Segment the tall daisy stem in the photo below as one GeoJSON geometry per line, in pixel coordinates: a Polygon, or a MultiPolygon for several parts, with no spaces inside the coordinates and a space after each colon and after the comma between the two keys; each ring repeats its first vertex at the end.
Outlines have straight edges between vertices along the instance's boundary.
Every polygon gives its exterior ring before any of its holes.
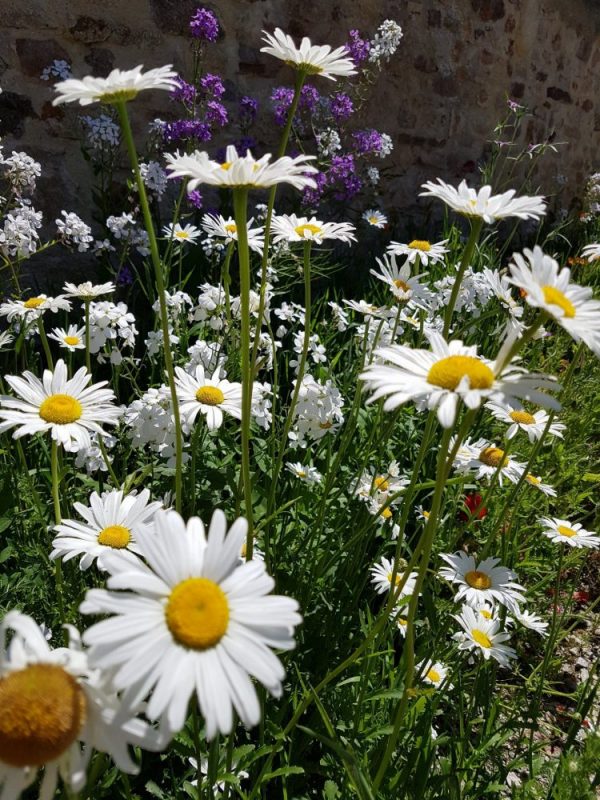
{"type": "MultiPolygon", "coordinates": [[[[60,525],[62,520],[60,504],[60,484],[58,458],[58,447],[57,442],[53,439],[51,445],[51,480],[55,525],[60,525]]],[[[56,558],[54,562],[55,570],[55,581],[59,616],[63,625],[66,623],[64,608],[64,594],[62,570],[62,562],[60,558],[56,558]]],[[[66,631],[64,633],[66,645],[68,639],[66,631]]]]}
{"type": "Polygon", "coordinates": [[[85,316],[85,361],[87,370],[91,375],[91,364],[90,341],[90,298],[84,298],[85,316]]]}
{"type": "Polygon", "coordinates": [[[228,245],[222,269],[222,279],[225,296],[225,310],[228,329],[231,332],[231,311],[230,288],[231,279],[230,274],[230,263],[235,245],[233,240],[228,245]]]}
{"type": "Polygon", "coordinates": [[[471,228],[470,235],[464,250],[458,272],[453,285],[445,316],[443,334],[444,338],[447,338],[451,326],[452,318],[465,272],[471,260],[483,226],[483,220],[479,218],[474,218],[471,223],[471,228]]]}
{"type": "Polygon", "coordinates": [[[45,330],[43,320],[41,315],[37,321],[41,341],[44,351],[49,369],[54,369],[53,361],[48,340],[45,330]]]}
{"type": "Polygon", "coordinates": [[[246,545],[246,559],[251,561],[253,553],[253,525],[252,492],[250,465],[250,429],[252,405],[253,377],[250,360],[250,265],[247,232],[247,208],[248,194],[247,189],[234,189],[233,194],[234,213],[238,238],[238,252],[240,280],[241,331],[240,336],[242,388],[242,417],[241,424],[242,446],[242,466],[241,470],[245,510],[248,526],[246,545]]]}
{"type": "Polygon", "coordinates": [[[177,397],[171,349],[163,270],[150,209],[144,183],[141,175],[132,131],[125,102],[121,102],[116,104],[124,137],[135,176],[145,227],[148,234],[152,262],[154,267],[159,302],[165,366],[168,378],[175,429],[175,508],[180,514],[182,503],[182,459],[183,441],[179,406],[177,397]]]}

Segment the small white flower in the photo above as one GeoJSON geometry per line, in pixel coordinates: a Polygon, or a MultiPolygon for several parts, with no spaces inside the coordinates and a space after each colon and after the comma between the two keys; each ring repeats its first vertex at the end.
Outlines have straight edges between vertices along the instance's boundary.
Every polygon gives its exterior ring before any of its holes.
{"type": "MultiPolygon", "coordinates": [[[[380,563],[375,564],[370,568],[371,580],[378,594],[382,594],[388,591],[392,588],[392,580],[394,568],[394,560],[382,557],[380,563]]],[[[407,577],[400,564],[395,576],[394,587],[399,587],[404,580],[404,583],[397,599],[401,605],[405,605],[414,592],[416,587],[417,573],[413,571],[407,577]]],[[[397,588],[393,591],[398,592],[397,588]]]]}
{"type": "Polygon", "coordinates": [[[175,381],[182,419],[188,429],[192,428],[198,413],[204,414],[209,430],[215,430],[222,425],[224,412],[240,420],[242,415],[242,385],[220,378],[219,367],[211,377],[206,377],[204,367],[199,363],[193,375],[186,372],[180,367],[175,368],[176,376],[175,381]]]}
{"type": "Polygon", "coordinates": [[[438,688],[443,688],[447,690],[453,689],[453,685],[447,681],[448,675],[448,670],[447,666],[440,662],[435,662],[431,660],[421,661],[415,668],[423,681],[438,688]]]}
{"type": "MultiPolygon", "coordinates": [[[[540,439],[546,427],[549,417],[548,412],[541,410],[532,414],[526,411],[519,405],[508,403],[490,402],[485,405],[495,418],[510,425],[506,433],[506,438],[510,440],[516,435],[519,429],[525,432],[532,443],[540,439]]],[[[563,438],[562,433],[566,428],[564,424],[553,421],[548,430],[549,435],[563,438]]]]}
{"type": "Polygon", "coordinates": [[[68,329],[58,328],[53,329],[47,337],[59,342],[61,346],[71,351],[81,349],[85,349],[85,327],[78,328],[76,325],[70,325],[68,329]]]}
{"type": "Polygon", "coordinates": [[[470,606],[475,607],[483,603],[500,603],[512,611],[517,607],[519,602],[523,602],[524,598],[521,592],[524,588],[515,582],[516,574],[507,568],[499,564],[499,558],[487,558],[477,564],[474,557],[458,550],[455,554],[440,554],[441,558],[449,565],[439,569],[439,575],[450,582],[458,585],[458,591],[454,598],[454,602],[463,602],[470,606]]]}
{"type": "Polygon", "coordinates": [[[600,537],[593,532],[585,530],[580,523],[572,523],[564,519],[543,517],[539,521],[544,528],[542,533],[552,541],[556,543],[561,543],[576,548],[585,548],[596,549],[600,547],[600,537]]]}
{"type": "Polygon", "coordinates": [[[388,222],[388,218],[380,211],[377,209],[368,209],[363,213],[362,217],[370,226],[378,228],[385,228],[388,222]]]}
{"type": "Polygon", "coordinates": [[[600,259],[600,243],[593,243],[584,247],[582,252],[582,256],[590,262],[600,259]]]}
{"type": "Polygon", "coordinates": [[[299,479],[308,484],[312,484],[321,483],[323,475],[314,467],[309,465],[304,465],[300,462],[288,462],[286,465],[286,469],[299,479]]]}
{"type": "Polygon", "coordinates": [[[292,214],[288,215],[274,216],[271,228],[273,235],[273,240],[276,244],[281,241],[293,242],[310,241],[318,245],[322,244],[325,240],[339,240],[348,244],[357,239],[354,235],[354,226],[349,223],[322,222],[313,217],[300,217],[292,214]]]}
{"type": "Polygon", "coordinates": [[[190,224],[182,226],[178,223],[174,224],[170,223],[163,227],[163,232],[166,237],[177,243],[185,243],[196,244],[196,240],[200,237],[201,233],[198,228],[190,224]]]}
{"type": "MultiPolygon", "coordinates": [[[[475,472],[475,477],[479,480],[483,478],[491,479],[498,471],[498,484],[502,486],[504,477],[517,484],[525,469],[526,464],[514,460],[505,454],[505,451],[485,439],[480,439],[474,442],[467,438],[461,445],[457,451],[453,465],[454,469],[460,474],[475,472]]],[[[454,446],[454,436],[450,442],[450,448],[454,446]]]]}
{"type": "Polygon", "coordinates": [[[77,285],[67,282],[63,288],[66,297],[78,297],[84,300],[91,300],[104,294],[112,293],[115,289],[115,284],[111,282],[95,285],[91,281],[87,281],[77,285]]]}
{"type": "Polygon", "coordinates": [[[514,217],[525,219],[538,219],[546,214],[546,204],[543,197],[535,197],[526,196],[515,198],[515,190],[510,190],[500,195],[492,195],[492,187],[487,185],[478,190],[469,187],[464,179],[457,189],[438,178],[438,183],[428,182],[422,186],[427,191],[421,192],[421,196],[432,196],[442,200],[451,208],[464,216],[483,219],[486,223],[490,223],[507,218],[514,217]]]}
{"type": "Polygon", "coordinates": [[[280,28],[276,28],[272,35],[264,31],[263,41],[267,43],[266,47],[261,48],[261,52],[267,53],[281,60],[306,75],[320,75],[335,81],[339,77],[346,77],[356,74],[356,68],[345,47],[340,47],[334,50],[328,45],[319,46],[311,44],[311,40],[304,36],[298,49],[291,36],[284,33],[280,28]]]}
{"type": "Polygon", "coordinates": [[[493,657],[501,666],[509,666],[511,660],[517,657],[514,649],[505,644],[510,638],[510,634],[501,631],[501,622],[496,619],[486,620],[469,606],[464,606],[460,615],[453,615],[464,631],[460,635],[459,650],[478,650],[486,661],[493,657]]]}
{"type": "Polygon", "coordinates": [[[433,244],[426,240],[413,240],[407,244],[404,244],[392,241],[388,247],[387,252],[391,255],[403,255],[407,257],[408,263],[418,263],[427,266],[430,261],[432,265],[439,262],[443,262],[445,254],[450,251],[444,246],[448,240],[444,240],[433,244]]]}
{"type": "MultiPolygon", "coordinates": [[[[207,234],[212,237],[224,239],[228,241],[238,241],[238,235],[237,226],[234,219],[230,217],[226,219],[221,215],[213,214],[205,214],[202,219],[202,227],[207,234]]],[[[250,218],[247,222],[246,233],[248,241],[248,246],[257,253],[262,254],[264,243],[264,230],[262,227],[252,228],[253,218],[250,218]]]]}
{"type": "Polygon", "coordinates": [[[512,610],[512,617],[507,617],[507,625],[511,623],[513,618],[524,627],[533,631],[545,638],[548,634],[549,623],[544,621],[538,616],[524,609],[522,610],[518,608],[512,610]]]}
{"type": "Polygon", "coordinates": [[[140,91],[147,89],[156,89],[171,90],[176,84],[177,73],[172,70],[172,65],[168,65],[142,73],[143,65],[139,65],[131,70],[113,69],[106,78],[97,78],[88,76],[80,80],[71,78],[56,84],[54,88],[59,95],[53,101],[53,105],[71,102],[78,102],[82,106],[97,102],[111,104],[129,101],[135,98],[140,91]]]}

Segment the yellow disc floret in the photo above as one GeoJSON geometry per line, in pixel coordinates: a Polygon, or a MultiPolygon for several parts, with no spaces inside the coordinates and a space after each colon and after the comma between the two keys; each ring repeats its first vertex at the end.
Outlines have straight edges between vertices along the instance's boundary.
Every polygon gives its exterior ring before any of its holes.
{"type": "Polygon", "coordinates": [[[33,297],[24,302],[24,308],[29,309],[35,309],[40,307],[45,302],[45,298],[41,297],[33,297]]]}
{"type": "Polygon", "coordinates": [[[112,525],[106,527],[99,533],[97,541],[102,545],[117,549],[121,549],[127,547],[131,540],[131,533],[129,529],[121,525],[112,525]]]}
{"type": "Polygon", "coordinates": [[[481,646],[487,649],[492,648],[492,642],[488,636],[482,631],[478,629],[471,629],[471,635],[474,641],[481,646]]]}
{"type": "Polygon", "coordinates": [[[73,345],[71,346],[78,345],[80,342],[80,338],[77,336],[66,336],[64,340],[64,342],[68,345],[73,345]]]}
{"type": "Polygon", "coordinates": [[[219,405],[223,402],[225,398],[222,390],[217,387],[207,385],[199,388],[196,392],[196,398],[198,402],[205,405],[214,406],[219,405]]]}
{"type": "Polygon", "coordinates": [[[225,229],[228,233],[233,234],[237,233],[237,227],[235,223],[232,223],[225,225],[225,229]]]}
{"type": "Polygon", "coordinates": [[[374,488],[380,492],[384,492],[388,491],[389,487],[389,483],[384,476],[377,476],[374,481],[374,488]]]}
{"type": "Polygon", "coordinates": [[[433,668],[432,668],[427,671],[426,677],[433,683],[439,683],[441,679],[441,676],[439,672],[433,668]]]}
{"type": "Polygon", "coordinates": [[[404,281],[400,279],[395,279],[393,282],[394,286],[399,289],[406,293],[410,292],[411,291],[411,287],[404,281]]]}
{"type": "Polygon", "coordinates": [[[495,468],[508,466],[509,460],[504,451],[500,448],[491,446],[483,449],[479,455],[479,460],[484,464],[491,467],[495,467],[495,468]]]}
{"type": "Polygon", "coordinates": [[[529,425],[534,424],[536,420],[534,416],[529,413],[525,411],[516,410],[509,413],[509,417],[510,416],[512,420],[520,424],[529,425]]]}
{"type": "Polygon", "coordinates": [[[312,236],[318,235],[322,231],[321,227],[310,223],[306,223],[301,225],[294,228],[295,233],[302,238],[309,238],[312,236]]]}
{"type": "Polygon", "coordinates": [[[452,391],[456,389],[464,377],[468,377],[470,389],[490,389],[494,383],[494,375],[491,369],[480,359],[473,356],[457,355],[452,355],[439,360],[430,368],[427,378],[427,383],[452,391]]]}
{"type": "Polygon", "coordinates": [[[492,582],[488,575],[478,570],[467,571],[464,577],[468,585],[478,590],[486,590],[490,588],[492,584],[492,582]]]}
{"type": "Polygon", "coordinates": [[[558,524],[557,529],[559,534],[567,538],[571,538],[577,535],[577,531],[567,526],[559,525],[558,524]]]}
{"type": "Polygon", "coordinates": [[[81,418],[83,411],[81,403],[75,398],[69,395],[59,393],[47,397],[42,403],[39,410],[39,415],[44,421],[56,424],[69,424],[75,422],[81,418]]]}
{"type": "Polygon", "coordinates": [[[558,306],[563,312],[564,317],[571,318],[575,317],[576,309],[572,302],[559,290],[552,286],[547,285],[542,287],[545,302],[552,305],[558,306]]]}
{"type": "Polygon", "coordinates": [[[11,673],[0,680],[0,762],[19,768],[41,766],[61,756],[75,741],[85,722],[86,714],[86,700],[84,692],[73,677],[60,666],[49,664],[33,664],[11,673]]]}
{"type": "Polygon", "coordinates": [[[206,578],[191,578],[181,582],[175,586],[169,597],[165,612],[167,624],[174,638],[181,644],[191,649],[204,650],[214,647],[226,633],[229,621],[229,607],[226,595],[216,583],[206,578]]]}
{"type": "Polygon", "coordinates": [[[415,249],[426,253],[431,250],[431,245],[429,241],[423,240],[413,240],[407,245],[411,249],[415,249]]]}

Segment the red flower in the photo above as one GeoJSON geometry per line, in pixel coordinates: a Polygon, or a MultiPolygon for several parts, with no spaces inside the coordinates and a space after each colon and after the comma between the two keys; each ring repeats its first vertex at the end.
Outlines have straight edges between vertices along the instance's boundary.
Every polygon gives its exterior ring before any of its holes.
{"type": "Polygon", "coordinates": [[[472,520],[480,520],[484,519],[488,512],[486,507],[481,505],[483,498],[479,493],[474,492],[466,495],[463,500],[464,508],[458,511],[458,519],[462,522],[466,523],[472,520]]]}

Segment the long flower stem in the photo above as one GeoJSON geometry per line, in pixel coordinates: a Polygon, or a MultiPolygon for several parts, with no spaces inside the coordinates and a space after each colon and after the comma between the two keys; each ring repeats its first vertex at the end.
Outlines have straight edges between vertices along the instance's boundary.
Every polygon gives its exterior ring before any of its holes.
{"type": "Polygon", "coordinates": [[[451,293],[445,316],[443,334],[444,338],[447,338],[451,325],[454,309],[456,305],[461,284],[466,270],[471,260],[483,226],[483,219],[477,218],[471,222],[471,229],[469,237],[463,253],[459,269],[454,282],[451,293]]]}
{"type": "Polygon", "coordinates": [[[163,270],[150,209],[144,183],[141,175],[132,131],[125,102],[116,104],[123,133],[136,181],[145,227],[148,234],[152,262],[154,267],[159,302],[165,366],[169,383],[175,430],[175,508],[181,514],[182,498],[182,459],[183,441],[179,406],[176,390],[169,332],[168,315],[166,303],[163,270]]]}
{"type": "Polygon", "coordinates": [[[54,369],[53,361],[49,345],[48,339],[46,334],[42,316],[38,317],[38,329],[40,334],[40,338],[42,343],[48,366],[50,369],[54,369]]]}
{"type": "Polygon", "coordinates": [[[248,523],[246,546],[246,559],[251,561],[253,553],[253,524],[252,491],[250,464],[250,429],[252,405],[253,377],[250,360],[250,309],[249,305],[250,281],[250,265],[247,232],[247,209],[248,193],[247,189],[234,189],[233,194],[234,213],[238,238],[238,254],[240,277],[241,330],[240,335],[242,390],[242,416],[241,425],[242,447],[242,465],[241,472],[243,487],[245,513],[248,523]]]}
{"type": "Polygon", "coordinates": [[[228,330],[231,331],[231,312],[230,289],[231,278],[230,277],[230,263],[235,245],[233,240],[228,245],[222,269],[222,279],[225,295],[225,308],[228,330]]]}
{"type": "MultiPolygon", "coordinates": [[[[57,442],[53,439],[51,445],[51,480],[55,525],[60,525],[62,520],[60,505],[60,486],[58,460],[58,447],[57,442]]],[[[62,624],[66,623],[64,607],[64,593],[61,558],[56,558],[54,563],[55,567],[55,581],[59,614],[62,624]]],[[[66,644],[67,635],[65,630],[65,642],[66,644]]]]}
{"type": "Polygon", "coordinates": [[[85,361],[87,370],[91,375],[91,364],[90,341],[90,298],[84,298],[85,316],[85,361]]]}

